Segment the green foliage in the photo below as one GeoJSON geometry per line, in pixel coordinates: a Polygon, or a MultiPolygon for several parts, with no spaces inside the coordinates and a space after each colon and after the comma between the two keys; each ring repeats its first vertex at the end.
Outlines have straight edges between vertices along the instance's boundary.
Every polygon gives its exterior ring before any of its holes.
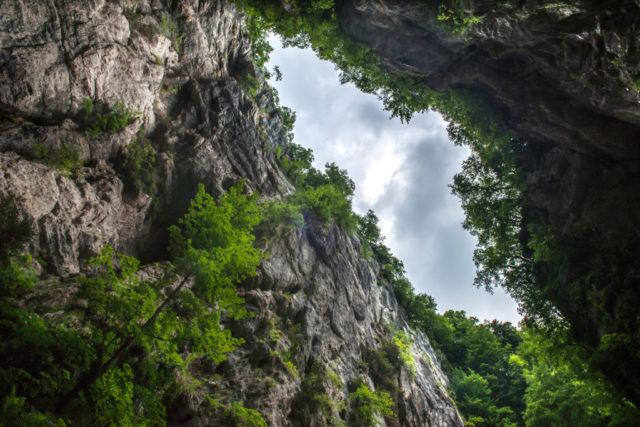
{"type": "Polygon", "coordinates": [[[81,160],[78,152],[71,145],[62,143],[58,149],[52,152],[43,144],[38,144],[35,146],[36,158],[41,161],[60,170],[60,171],[64,176],[71,177],[78,175],[80,169],[83,165],[83,161],[81,160]]]}
{"type": "Polygon", "coordinates": [[[110,108],[106,108],[104,112],[99,111],[95,108],[92,100],[88,98],[83,98],[83,107],[79,115],[79,122],[81,126],[85,131],[89,139],[95,139],[101,132],[117,132],[123,129],[130,123],[138,117],[139,113],[127,109],[122,101],[115,104],[110,108]]]}
{"type": "Polygon", "coordinates": [[[178,84],[162,84],[160,89],[162,93],[177,95],[180,91],[182,87],[178,84]]]}
{"type": "Polygon", "coordinates": [[[273,74],[276,81],[281,81],[283,77],[283,75],[278,65],[275,65],[273,69],[273,74]]]}
{"type": "Polygon", "coordinates": [[[365,254],[372,255],[379,265],[381,269],[382,277],[391,283],[400,304],[404,307],[409,296],[408,292],[414,292],[409,280],[404,277],[404,264],[399,259],[392,255],[389,248],[383,244],[384,238],[381,234],[378,225],[378,219],[374,212],[370,210],[363,216],[357,216],[357,226],[365,254]]]}
{"type": "Polygon", "coordinates": [[[398,393],[398,377],[403,365],[399,355],[397,346],[390,339],[384,339],[379,350],[370,349],[365,353],[364,358],[365,363],[368,368],[369,375],[377,388],[384,390],[394,395],[398,393]]]}
{"type": "Polygon", "coordinates": [[[27,219],[20,219],[20,211],[14,197],[6,197],[0,199],[0,216],[2,220],[0,223],[0,264],[4,266],[10,265],[10,258],[14,253],[21,252],[22,247],[30,238],[32,234],[32,229],[27,219]]]}
{"type": "Polygon", "coordinates": [[[356,219],[352,211],[352,200],[355,190],[355,184],[348,176],[346,170],[340,168],[334,163],[326,163],[324,173],[312,167],[313,155],[312,151],[294,143],[290,143],[286,153],[278,158],[281,165],[296,187],[297,191],[290,201],[300,212],[312,213],[320,220],[326,223],[334,221],[348,230],[354,230],[356,223],[356,219]]]}
{"type": "MultiPolygon", "coordinates": [[[[217,396],[205,395],[205,399],[210,406],[216,410],[218,416],[222,417],[223,425],[231,425],[241,427],[265,427],[268,425],[261,414],[261,413],[253,409],[245,407],[241,402],[232,401],[226,405],[220,402],[220,398],[217,396]]],[[[273,381],[272,377],[267,379],[273,381]]]]}
{"type": "Polygon", "coordinates": [[[455,399],[465,418],[469,420],[475,419],[476,425],[499,425],[522,424],[523,399],[525,384],[522,368],[509,363],[509,359],[516,351],[516,347],[520,341],[517,330],[508,322],[502,323],[497,321],[481,323],[474,317],[467,317],[464,311],[447,311],[443,316],[452,328],[449,341],[438,343],[447,358],[444,367],[450,374],[455,399]]]}
{"type": "Polygon", "coordinates": [[[387,391],[395,398],[397,398],[399,377],[403,369],[409,372],[411,376],[415,375],[415,361],[410,351],[411,342],[408,336],[402,330],[392,330],[392,337],[383,339],[379,349],[369,349],[365,354],[364,359],[370,376],[377,388],[387,391]]]}
{"type": "Polygon", "coordinates": [[[263,210],[263,219],[258,228],[265,234],[272,232],[280,225],[286,229],[302,229],[304,226],[304,219],[300,206],[285,200],[279,200],[266,203],[263,210]]]}
{"type": "Polygon", "coordinates": [[[366,353],[365,360],[369,366],[370,373],[375,384],[393,393],[397,388],[394,382],[394,375],[399,374],[403,368],[408,370],[411,374],[415,374],[415,361],[411,353],[411,339],[401,330],[396,330],[392,328],[391,331],[392,337],[383,339],[379,350],[370,350],[366,353]]]}
{"type": "Polygon", "coordinates": [[[134,425],[142,421],[136,418],[133,406],[133,374],[131,368],[128,364],[123,364],[122,368],[112,368],[96,381],[94,387],[97,398],[95,403],[96,409],[95,413],[96,415],[95,422],[99,425],[114,425],[116,421],[124,425],[134,425]]]}
{"type": "Polygon", "coordinates": [[[452,376],[453,390],[459,410],[464,414],[468,424],[476,426],[513,426],[517,425],[513,417],[513,413],[510,407],[496,407],[491,398],[492,391],[486,378],[470,370],[466,373],[461,370],[456,370],[452,376]]]}
{"type": "Polygon", "coordinates": [[[393,403],[388,392],[380,391],[373,391],[365,384],[361,384],[354,392],[349,394],[349,399],[351,403],[350,421],[355,425],[362,426],[375,426],[377,423],[376,419],[380,416],[390,418],[396,418],[396,414],[392,411],[393,403]]]}
{"type": "Polygon", "coordinates": [[[14,386],[11,393],[5,397],[0,408],[0,418],[5,426],[9,427],[36,426],[45,426],[66,427],[65,421],[50,414],[40,412],[29,407],[26,403],[26,398],[16,396],[16,391],[14,386]]]}
{"type": "Polygon", "coordinates": [[[293,132],[294,125],[296,120],[296,113],[292,109],[288,107],[283,106],[279,108],[279,110],[283,117],[283,126],[286,131],[290,133],[293,132]]]}
{"type": "Polygon", "coordinates": [[[254,76],[250,74],[246,74],[242,80],[242,85],[245,90],[247,94],[250,98],[255,98],[259,92],[261,88],[261,84],[259,80],[254,76]]]}
{"type": "Polygon", "coordinates": [[[572,7],[572,5],[567,3],[553,3],[544,6],[544,9],[558,8],[567,7],[572,7]]]}
{"type": "Polygon", "coordinates": [[[245,19],[248,35],[252,43],[252,47],[253,61],[258,67],[263,68],[268,61],[269,56],[273,49],[267,40],[267,37],[270,29],[268,23],[261,15],[258,9],[249,6],[244,8],[245,14],[245,19]]]}
{"type": "Polygon", "coordinates": [[[451,0],[444,4],[440,4],[438,7],[438,12],[437,19],[441,26],[444,30],[453,34],[464,35],[473,24],[479,23],[482,19],[468,14],[463,8],[460,0],[451,0]]]}
{"type": "Polygon", "coordinates": [[[570,343],[565,331],[551,335],[547,331],[537,328],[526,328],[522,334],[523,340],[518,349],[518,356],[513,358],[512,363],[521,365],[524,370],[527,382],[527,388],[525,396],[527,406],[523,416],[527,425],[539,425],[572,426],[576,425],[593,426],[607,425],[611,426],[634,425],[640,414],[635,406],[619,396],[602,376],[593,372],[585,365],[584,358],[579,355],[580,350],[570,343]]]}
{"type": "Polygon", "coordinates": [[[397,349],[399,359],[402,363],[409,371],[413,375],[415,375],[415,360],[412,355],[410,351],[411,347],[411,342],[409,338],[404,331],[397,330],[394,331],[393,342],[397,349]]]}
{"type": "Polygon", "coordinates": [[[235,402],[225,410],[225,414],[228,420],[238,427],[266,427],[268,425],[262,416],[258,411],[248,408],[237,402],[235,402]]]}
{"type": "Polygon", "coordinates": [[[143,24],[139,10],[139,3],[134,3],[128,7],[123,8],[123,12],[128,21],[130,29],[133,34],[138,34],[143,36],[153,42],[158,33],[158,27],[155,22],[143,24]]]}
{"type": "Polygon", "coordinates": [[[375,214],[372,210],[368,210],[364,216],[358,218],[358,230],[359,234],[364,241],[370,244],[370,246],[382,242],[383,238],[381,234],[380,230],[377,224],[379,220],[375,214]]]}
{"type": "Polygon", "coordinates": [[[271,353],[274,359],[280,362],[284,366],[291,377],[295,378],[299,378],[299,372],[297,367],[291,359],[291,351],[284,352],[284,353],[276,350],[271,353]]]}
{"type": "MultiPolygon", "coordinates": [[[[79,275],[69,283],[58,283],[64,292],[51,291],[52,283],[40,284],[29,268],[31,257],[13,257],[9,251],[17,245],[10,244],[0,272],[0,326],[3,338],[0,349],[3,364],[0,368],[0,393],[3,414],[23,413],[17,420],[45,420],[52,425],[67,422],[79,425],[162,425],[166,423],[165,404],[183,388],[178,378],[189,377],[189,364],[195,359],[204,357],[218,364],[243,341],[219,326],[222,316],[240,318],[249,315],[235,289],[235,284],[253,274],[262,255],[252,247],[253,237],[251,231],[260,219],[260,209],[255,203],[255,196],[244,196],[240,184],[221,197],[219,206],[201,187],[179,227],[172,228],[173,248],[178,278],[170,267],[159,278],[142,280],[138,272],[138,260],[124,255],[115,256],[113,249],[107,247],[90,261],[91,276],[79,275]],[[26,292],[39,296],[26,306],[23,301],[26,292]],[[194,280],[193,288],[186,288],[191,276],[194,280]],[[47,297],[47,291],[64,297],[47,297]]],[[[255,411],[236,407],[233,412],[244,425],[267,425],[255,411]]]]}
{"type": "Polygon", "coordinates": [[[231,188],[228,193],[221,196],[219,206],[213,197],[206,193],[203,185],[199,186],[198,192],[193,199],[186,215],[179,220],[180,227],[174,226],[170,227],[170,251],[179,270],[192,273],[196,280],[192,291],[209,303],[217,302],[218,306],[232,318],[239,319],[248,315],[241,298],[237,296],[234,284],[253,276],[263,254],[251,246],[255,238],[251,231],[261,220],[261,208],[256,204],[257,194],[248,196],[243,193],[243,182],[231,188]]]}
{"type": "Polygon", "coordinates": [[[183,42],[185,35],[180,29],[180,27],[178,23],[173,16],[169,15],[163,14],[161,18],[161,21],[159,29],[160,34],[168,38],[171,42],[172,47],[178,54],[182,53],[183,42]]]}
{"type": "Polygon", "coordinates": [[[321,414],[326,421],[328,425],[338,425],[342,424],[341,420],[333,414],[339,411],[339,402],[331,398],[329,393],[334,389],[341,389],[343,385],[341,379],[330,369],[320,362],[314,361],[309,370],[305,375],[301,385],[301,391],[298,400],[299,412],[302,412],[306,420],[313,414],[321,414]]]}
{"type": "Polygon", "coordinates": [[[312,168],[312,163],[314,159],[313,153],[311,149],[307,149],[295,143],[290,143],[287,147],[286,154],[279,157],[279,160],[281,165],[285,171],[294,182],[294,183],[299,185],[304,182],[304,173],[312,168]]]}
{"type": "Polygon", "coordinates": [[[336,187],[330,184],[325,184],[317,187],[308,186],[302,191],[297,192],[294,201],[308,211],[312,211],[316,217],[325,223],[335,220],[339,224],[350,230],[353,225],[353,218],[351,208],[351,200],[346,198],[336,187]]]}
{"type": "Polygon", "coordinates": [[[123,163],[122,170],[123,179],[125,186],[125,190],[135,194],[143,192],[152,196],[155,194],[155,185],[154,176],[156,155],[150,140],[145,137],[143,127],[141,127],[137,133],[135,139],[130,142],[126,149],[125,159],[123,163]]]}

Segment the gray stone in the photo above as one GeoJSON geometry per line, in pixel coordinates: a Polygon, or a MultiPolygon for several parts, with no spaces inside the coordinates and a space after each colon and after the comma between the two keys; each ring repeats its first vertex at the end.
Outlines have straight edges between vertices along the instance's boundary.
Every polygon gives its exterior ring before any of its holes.
{"type": "MultiPolygon", "coordinates": [[[[107,244],[146,261],[142,277],[156,277],[162,269],[149,263],[166,258],[166,227],[183,215],[200,182],[216,197],[242,178],[248,192],[260,192],[262,199],[278,199],[295,191],[274,157],[275,147],[285,148],[287,140],[280,115],[258,69],[252,64],[241,16],[225,1],[180,0],[170,11],[161,1],[143,1],[137,6],[127,1],[32,0],[26,8],[22,1],[10,0],[3,5],[0,60],[0,197],[16,196],[20,211],[29,219],[36,234],[27,249],[46,258],[50,273],[61,278],[86,270],[86,260],[107,244]],[[157,153],[154,173],[157,190],[153,200],[148,194],[126,194],[120,173],[124,154],[142,124],[157,153]],[[120,101],[140,115],[123,130],[89,139],[76,122],[85,97],[92,99],[95,107],[111,106],[120,101]],[[73,147],[85,165],[73,177],[36,158],[43,147],[54,153],[64,145],[73,147]],[[177,22],[184,37],[180,53],[166,36],[145,33],[145,28],[160,25],[163,16],[177,22]],[[248,74],[264,82],[258,94],[251,98],[243,86],[248,74]]],[[[416,376],[402,372],[399,404],[404,408],[406,425],[463,425],[446,391],[446,381],[427,336],[409,329],[391,290],[377,279],[379,268],[361,256],[359,240],[336,225],[323,226],[311,221],[304,230],[277,230],[259,241],[270,253],[255,277],[242,285],[241,292],[254,317],[224,324],[246,341],[218,368],[194,361],[194,374],[203,384],[195,390],[176,397],[169,407],[169,423],[195,426],[220,424],[220,419],[206,409],[205,392],[258,409],[273,426],[297,425],[293,409],[305,371],[314,361],[322,361],[345,382],[361,374],[372,384],[361,364],[363,354],[389,336],[389,325],[406,331],[412,338],[411,350],[416,360],[416,376]]],[[[346,387],[331,391],[336,399],[346,399],[346,387]]]]}

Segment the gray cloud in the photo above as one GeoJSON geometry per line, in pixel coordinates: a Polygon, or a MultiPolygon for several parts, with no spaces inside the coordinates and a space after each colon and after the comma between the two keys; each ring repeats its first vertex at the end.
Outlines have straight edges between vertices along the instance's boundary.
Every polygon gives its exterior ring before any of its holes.
{"type": "Polygon", "coordinates": [[[499,289],[494,296],[471,285],[475,272],[472,257],[475,240],[461,226],[463,215],[459,202],[450,192],[448,186],[469,151],[449,143],[445,129],[446,124],[437,113],[417,115],[409,124],[403,124],[397,119],[391,119],[375,96],[362,93],[350,84],[340,85],[337,73],[332,64],[318,60],[313,52],[294,48],[282,49],[276,40],[270,66],[279,65],[284,75],[283,82],[272,82],[280,93],[281,102],[297,111],[297,121],[294,131],[297,143],[314,150],[317,168],[332,160],[347,170],[357,186],[354,208],[362,213],[371,208],[375,210],[387,239],[386,243],[405,264],[407,275],[418,292],[424,292],[434,296],[441,312],[448,309],[464,310],[482,320],[495,318],[516,323],[520,319],[514,302],[499,289]]]}

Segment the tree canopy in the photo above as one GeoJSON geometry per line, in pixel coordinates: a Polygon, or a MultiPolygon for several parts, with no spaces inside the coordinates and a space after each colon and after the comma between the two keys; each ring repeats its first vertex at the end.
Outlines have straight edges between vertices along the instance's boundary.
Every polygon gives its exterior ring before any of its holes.
{"type": "Polygon", "coordinates": [[[0,419],[13,421],[15,425],[51,424],[140,425],[164,425],[167,419],[166,405],[190,384],[199,387],[198,381],[191,376],[190,366],[194,360],[205,358],[220,364],[242,341],[220,326],[223,318],[242,318],[249,315],[236,291],[236,284],[253,275],[264,254],[254,248],[252,231],[261,219],[261,209],[256,203],[256,195],[246,197],[240,185],[233,187],[216,202],[201,186],[185,216],[171,230],[173,263],[158,267],[156,274],[140,274],[138,261],[130,256],[118,255],[108,246],[90,260],[91,273],[53,283],[39,280],[32,270],[33,260],[27,256],[19,256],[9,248],[0,270],[0,326],[3,338],[0,348],[3,363],[0,369],[0,393],[4,398],[0,412],[0,419]],[[35,296],[23,302],[28,291],[35,296]]]}

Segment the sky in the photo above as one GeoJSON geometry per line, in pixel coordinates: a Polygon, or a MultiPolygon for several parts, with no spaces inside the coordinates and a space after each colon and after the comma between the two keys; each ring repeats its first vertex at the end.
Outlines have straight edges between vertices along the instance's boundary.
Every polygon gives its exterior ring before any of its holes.
{"type": "Polygon", "coordinates": [[[275,38],[270,41],[274,48],[268,67],[279,66],[283,76],[280,82],[272,78],[271,84],[278,90],[281,104],[291,108],[298,114],[294,130],[295,142],[314,151],[314,166],[322,170],[327,162],[334,162],[341,168],[346,169],[357,186],[353,206],[357,213],[364,214],[369,209],[374,210],[380,221],[379,225],[393,254],[404,262],[407,276],[416,290],[434,296],[440,313],[449,309],[462,310],[482,321],[496,319],[517,324],[520,319],[515,302],[499,288],[492,294],[474,286],[475,267],[472,258],[476,240],[461,226],[464,216],[458,197],[451,195],[449,185],[469,153],[468,148],[455,146],[447,137],[446,123],[438,113],[431,112],[415,116],[408,124],[390,118],[390,113],[383,110],[382,104],[374,95],[362,93],[351,84],[340,85],[337,71],[331,63],[319,60],[310,49],[282,48],[279,40],[275,38]]]}

